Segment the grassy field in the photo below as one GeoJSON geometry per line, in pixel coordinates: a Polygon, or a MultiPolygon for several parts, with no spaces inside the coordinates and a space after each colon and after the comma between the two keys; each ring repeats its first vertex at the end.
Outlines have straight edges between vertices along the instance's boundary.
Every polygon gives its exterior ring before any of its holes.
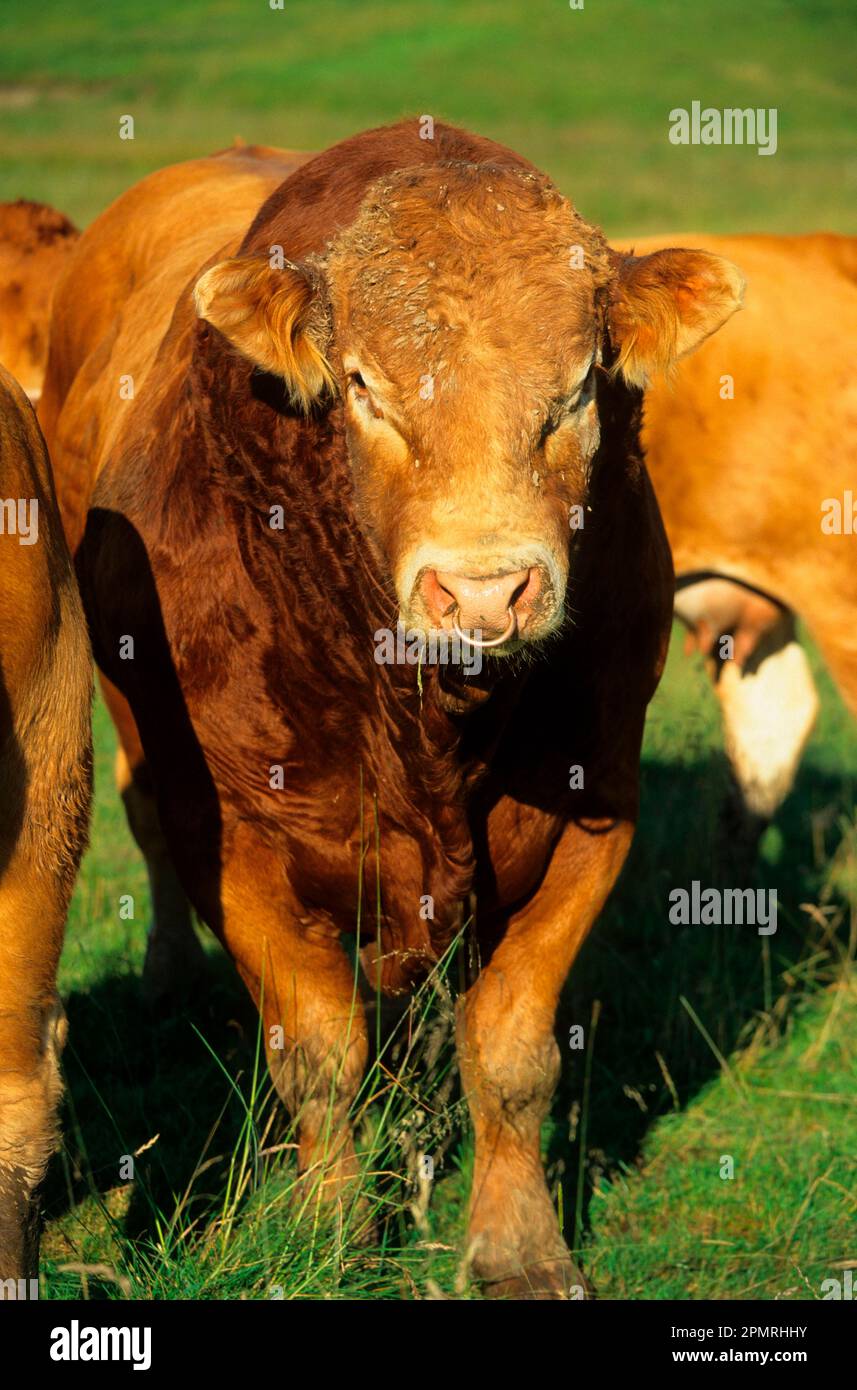
{"type": "Polygon", "coordinates": [[[319,148],[369,125],[425,112],[463,124],[516,146],[551,173],[584,213],[616,234],[674,229],[850,230],[857,193],[857,92],[853,79],[855,12],[836,0],[722,0],[717,5],[676,0],[588,0],[583,11],[572,11],[565,0],[429,0],[409,5],[377,0],[285,0],[282,12],[261,0],[152,0],[146,3],[44,0],[35,10],[23,0],[4,0],[0,13],[0,199],[27,195],[53,202],[84,224],[132,181],[160,165],[229,144],[234,137],[303,149],[319,148]],[[675,147],[668,142],[668,112],[695,100],[715,106],[778,108],[779,150],[773,158],[746,148],[675,147]],[[135,140],[119,140],[119,117],[135,116],[135,140]]]}
{"type": "MultiPolygon", "coordinates": [[[[282,13],[260,0],[200,0],[30,5],[8,0],[0,9],[0,198],[42,197],[85,223],[132,181],[154,167],[244,138],[309,149],[407,112],[441,115],[513,144],[550,171],[586,214],[615,233],[664,229],[853,230],[857,191],[853,16],[832,0],[726,0],[715,7],[672,0],[589,0],[581,13],[559,0],[429,0],[419,5],[288,0],[282,13]],[[670,108],[702,103],[779,108],[779,153],[769,159],[747,149],[678,149],[666,140],[670,108]],[[118,139],[122,114],[135,115],[135,141],[118,139]]],[[[822,713],[794,793],[762,843],[756,881],[779,892],[780,930],[768,939],[744,930],[668,926],[667,892],[693,879],[724,886],[735,881],[717,826],[727,781],[714,701],[699,663],[682,658],[677,643],[646,729],[642,825],[623,879],[571,977],[558,1022],[564,1072],[543,1142],[558,1215],[604,1298],[819,1298],[821,1282],[856,1261],[857,1023],[857,732],[821,668],[822,713]],[[586,1057],[567,1048],[569,1025],[595,1020],[586,1057]]],[[[450,994],[440,971],[368,1076],[356,1115],[365,1172],[362,1202],[331,1225],[317,1215],[310,1183],[295,1176],[291,1134],[259,1064],[256,1018],[226,960],[210,944],[211,990],[180,1014],[154,1018],[143,1007],[138,982],[149,908],[145,875],[112,786],[113,735],[103,708],[96,709],[97,795],[92,841],[72,908],[61,982],[70,1017],[64,1150],[50,1173],[44,1246],[44,1297],[472,1297],[463,1232],[470,1147],[449,1045],[450,994]],[[414,1178],[417,1150],[432,1152],[438,1173],[430,1190],[414,1178]],[[119,898],[133,895],[134,920],[120,917],[119,898]],[[369,1210],[376,1230],[360,1241],[369,1210]]]]}

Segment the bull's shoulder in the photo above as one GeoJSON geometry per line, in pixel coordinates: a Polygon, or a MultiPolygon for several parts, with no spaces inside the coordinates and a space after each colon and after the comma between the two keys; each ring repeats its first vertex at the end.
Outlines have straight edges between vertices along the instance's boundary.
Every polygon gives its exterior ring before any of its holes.
{"type": "Polygon", "coordinates": [[[249,147],[166,167],[151,174],[118,197],[83,233],[56,292],[42,420],[49,440],[68,391],[84,363],[108,334],[116,335],[115,320],[120,313],[129,322],[138,311],[134,300],[158,279],[162,333],[182,286],[220,247],[243,234],[262,202],[302,157],[260,147],[249,147]]]}

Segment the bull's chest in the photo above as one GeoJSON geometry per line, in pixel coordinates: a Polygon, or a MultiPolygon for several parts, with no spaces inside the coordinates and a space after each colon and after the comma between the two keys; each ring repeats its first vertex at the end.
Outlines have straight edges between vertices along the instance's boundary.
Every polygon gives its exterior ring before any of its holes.
{"type": "Polygon", "coordinates": [[[462,901],[474,890],[485,898],[486,908],[503,910],[522,900],[536,887],[546,867],[560,824],[557,818],[502,797],[487,814],[462,815],[461,824],[440,824],[416,818],[417,824],[400,823],[384,813],[375,796],[364,798],[362,815],[344,788],[312,799],[290,823],[300,822],[310,831],[297,837],[292,831],[288,856],[293,889],[309,910],[322,910],[344,931],[374,932],[380,916],[406,938],[426,920],[448,925],[458,919],[462,901]]]}

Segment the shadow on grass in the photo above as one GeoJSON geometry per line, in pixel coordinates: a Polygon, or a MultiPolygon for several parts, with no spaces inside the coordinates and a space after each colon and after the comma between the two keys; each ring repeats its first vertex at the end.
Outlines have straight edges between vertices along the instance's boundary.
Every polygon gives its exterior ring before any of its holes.
{"type": "MultiPolygon", "coordinates": [[[[648,761],[644,766],[641,826],[620,884],[580,955],[562,1000],[557,1024],[563,1066],[547,1137],[549,1176],[562,1187],[566,1239],[573,1241],[580,1150],[585,1054],[569,1048],[569,1027],[582,1023],[592,1055],[591,1096],[585,1116],[585,1176],[581,1231],[593,1182],[618,1164],[634,1164],[647,1131],[660,1114],[687,1103],[721,1068],[714,1047],[726,1056],[783,992],[782,974],[806,957],[810,923],[800,904],[818,899],[825,887],[837,818],[853,814],[853,788],[804,764],[796,788],[748,875],[720,834],[720,811],[730,787],[725,759],[717,756],[683,766],[648,761]],[[670,889],[689,886],[694,878],[704,886],[776,888],[779,926],[774,936],[761,937],[753,927],[672,926],[668,918],[670,889]],[[602,1005],[593,1044],[589,1022],[596,999],[602,1005]],[[685,997],[710,1037],[708,1041],[681,1001],[685,997]],[[827,844],[819,844],[819,833],[827,826],[827,844]]],[[[257,1016],[225,955],[211,955],[207,993],[171,1016],[152,1016],[143,1004],[136,976],[113,976],[67,999],[71,1041],[66,1057],[65,1155],[52,1166],[45,1198],[46,1216],[55,1220],[95,1189],[103,1194],[122,1185],[125,1157],[159,1136],[135,1161],[136,1177],[130,1207],[120,1222],[125,1235],[137,1239],[155,1236],[157,1209],[169,1214],[193,1175],[213,1131],[204,1171],[195,1179],[193,1205],[204,1221],[222,1196],[230,1156],[239,1138],[244,1112],[216,1058],[247,1092],[256,1042],[257,1016]]]]}
{"type": "Polygon", "coordinates": [[[70,1036],[64,1059],[66,1094],[63,1118],[64,1152],[51,1166],[44,1198],[45,1216],[52,1220],[94,1192],[106,1193],[129,1181],[128,1157],[143,1149],[134,1160],[134,1182],[130,1206],[121,1223],[125,1234],[135,1239],[155,1234],[157,1210],[169,1215],[191,1180],[211,1134],[214,1139],[205,1156],[209,1165],[194,1185],[194,1201],[202,1205],[218,1200],[246,1112],[223,1070],[238,1079],[242,1093],[249,1093],[259,1019],[224,953],[209,954],[206,993],[182,1002],[172,1014],[153,1014],[143,1002],[139,977],[127,974],[105,978],[85,992],[75,991],[66,1000],[70,1036]]]}
{"type": "Polygon", "coordinates": [[[685,770],[652,761],[644,767],[641,825],[618,887],[576,962],[559,1008],[557,1034],[564,1064],[554,1102],[548,1147],[549,1169],[562,1186],[566,1239],[572,1241],[582,1123],[586,1125],[584,1211],[601,1174],[636,1161],[648,1130],[661,1114],[684,1107],[721,1069],[717,1053],[726,1057],[744,1041],[786,991],[785,971],[795,995],[834,965],[826,948],[806,965],[822,934],[800,905],[817,902],[828,890],[830,860],[842,835],[838,823],[854,814],[854,782],[825,775],[804,761],[794,791],[753,855],[722,833],[732,784],[724,755],[718,754],[685,770]],[[777,932],[761,937],[754,926],[675,926],[669,922],[669,893],[674,888],[689,889],[694,878],[705,888],[750,887],[777,891],[777,932]],[[570,1048],[569,1028],[581,1023],[592,1052],[589,1106],[584,1115],[585,1055],[570,1048]],[[592,1020],[595,1001],[601,1002],[593,1041],[592,1020]]]}

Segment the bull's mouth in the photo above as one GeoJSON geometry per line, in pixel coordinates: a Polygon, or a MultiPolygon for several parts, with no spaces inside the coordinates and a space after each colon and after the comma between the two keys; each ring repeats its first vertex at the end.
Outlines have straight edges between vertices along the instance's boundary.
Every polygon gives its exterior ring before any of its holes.
{"type": "Polygon", "coordinates": [[[478,658],[502,660],[515,655],[536,651],[562,628],[564,621],[564,606],[547,600],[537,613],[530,613],[524,625],[511,607],[506,610],[505,619],[500,627],[470,626],[462,622],[460,612],[455,606],[439,621],[432,622],[418,604],[401,604],[399,612],[399,625],[405,632],[419,638],[432,652],[436,648],[453,654],[441,659],[444,665],[463,667],[467,671],[478,658]]]}

